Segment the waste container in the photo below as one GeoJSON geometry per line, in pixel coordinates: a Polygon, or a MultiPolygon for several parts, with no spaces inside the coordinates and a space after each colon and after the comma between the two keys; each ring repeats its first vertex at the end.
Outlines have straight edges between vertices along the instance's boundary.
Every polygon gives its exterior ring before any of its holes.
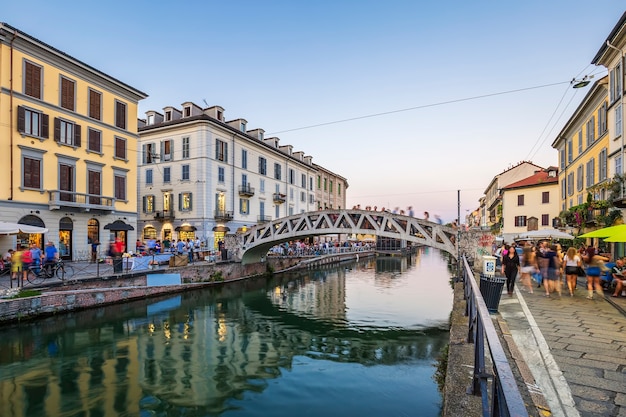
{"type": "Polygon", "coordinates": [[[486,276],[494,277],[495,276],[496,266],[496,258],[495,256],[491,256],[485,255],[487,256],[483,256],[483,274],[486,276]]]}
{"type": "Polygon", "coordinates": [[[480,291],[489,312],[493,314],[497,312],[503,288],[506,278],[502,277],[489,276],[481,273],[480,280],[480,291]]]}
{"type": "Polygon", "coordinates": [[[223,261],[227,261],[228,259],[228,250],[225,248],[224,247],[221,251],[221,257],[223,261]]]}
{"type": "Polygon", "coordinates": [[[113,267],[114,273],[122,273],[123,271],[123,258],[121,257],[113,257],[112,261],[113,263],[113,267]]]}

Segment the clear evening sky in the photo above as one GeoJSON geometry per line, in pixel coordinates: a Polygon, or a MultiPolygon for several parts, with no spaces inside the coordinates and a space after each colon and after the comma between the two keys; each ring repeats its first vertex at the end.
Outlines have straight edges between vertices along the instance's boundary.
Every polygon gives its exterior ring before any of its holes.
{"type": "Polygon", "coordinates": [[[589,89],[573,90],[569,80],[593,74],[595,81],[607,72],[589,64],[625,10],[624,0],[426,1],[413,0],[223,1],[89,1],[34,0],[2,4],[1,20],[150,95],[139,105],[139,115],[171,105],[178,107],[185,101],[224,107],[226,119],[246,118],[249,129],[258,128],[312,157],[313,161],[349,179],[348,206],[414,207],[417,216],[426,210],[449,221],[457,216],[457,190],[461,190],[461,216],[478,207],[478,200],[494,175],[525,159],[542,166],[557,165],[557,152],[549,146],[589,89]]]}

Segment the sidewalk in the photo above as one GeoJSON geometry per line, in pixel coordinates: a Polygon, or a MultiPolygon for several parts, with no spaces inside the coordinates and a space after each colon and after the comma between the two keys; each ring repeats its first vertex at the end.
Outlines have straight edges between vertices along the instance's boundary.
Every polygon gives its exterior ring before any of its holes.
{"type": "Polygon", "coordinates": [[[594,300],[587,300],[585,283],[581,278],[574,298],[564,294],[560,299],[554,294],[548,299],[543,288],[534,288],[534,293],[522,292],[517,284],[514,295],[510,299],[504,291],[499,307],[499,315],[494,316],[503,332],[504,337],[530,391],[535,399],[535,405],[543,415],[575,417],[604,417],[609,416],[626,417],[626,297],[614,298],[610,296],[603,298],[594,293],[594,300]]]}

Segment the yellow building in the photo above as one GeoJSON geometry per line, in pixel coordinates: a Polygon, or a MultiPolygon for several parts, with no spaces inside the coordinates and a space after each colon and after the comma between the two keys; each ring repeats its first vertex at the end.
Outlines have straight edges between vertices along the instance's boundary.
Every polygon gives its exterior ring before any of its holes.
{"type": "Polygon", "coordinates": [[[0,23],[0,144],[0,220],[46,227],[49,231],[47,235],[19,235],[15,237],[0,237],[0,249],[3,253],[10,247],[34,242],[42,246],[45,240],[51,240],[65,259],[88,258],[91,240],[102,242],[101,251],[106,250],[106,243],[116,235],[134,243],[137,214],[137,104],[146,94],[5,23],[0,23]]]}

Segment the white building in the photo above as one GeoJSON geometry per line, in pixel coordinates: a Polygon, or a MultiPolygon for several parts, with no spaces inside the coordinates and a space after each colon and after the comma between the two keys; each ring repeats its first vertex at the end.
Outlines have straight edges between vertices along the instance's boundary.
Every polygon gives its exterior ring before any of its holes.
{"type": "MultiPolygon", "coordinates": [[[[318,209],[320,205],[316,198],[315,188],[321,168],[312,163],[312,157],[293,149],[291,145],[281,145],[278,137],[265,138],[263,129],[248,130],[245,118],[225,121],[223,108],[219,106],[202,108],[190,102],[184,102],[181,110],[173,107],[165,107],[162,112],[146,111],[146,119],[139,122],[139,147],[141,155],[138,161],[138,192],[139,210],[138,235],[144,239],[183,239],[199,237],[209,248],[216,247],[226,234],[277,218],[318,209]]],[[[347,185],[344,179],[343,191],[343,202],[347,185]]]]}

